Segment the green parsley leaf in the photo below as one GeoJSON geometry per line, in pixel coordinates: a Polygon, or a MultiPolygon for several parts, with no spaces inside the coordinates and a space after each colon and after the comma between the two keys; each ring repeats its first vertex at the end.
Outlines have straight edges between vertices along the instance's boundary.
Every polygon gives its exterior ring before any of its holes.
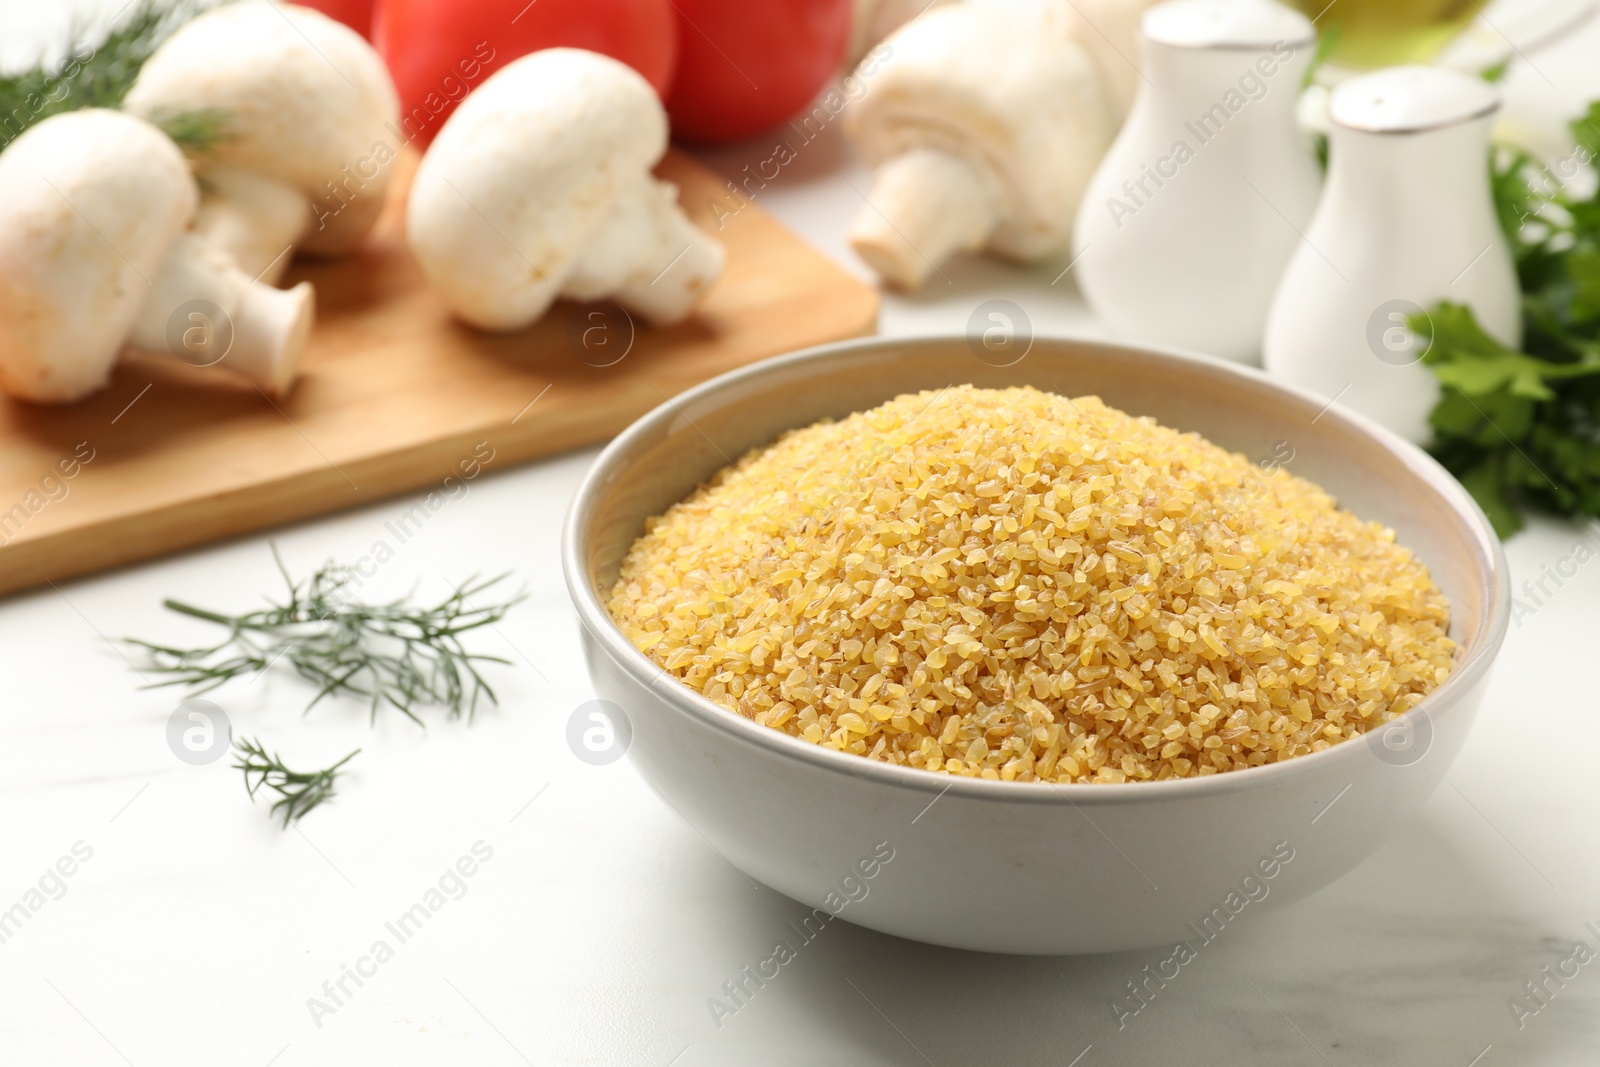
{"type": "MultiPolygon", "coordinates": [[[[1600,516],[1600,195],[1579,200],[1567,192],[1564,172],[1555,180],[1537,168],[1526,154],[1500,150],[1492,162],[1491,185],[1497,215],[1514,257],[1523,294],[1523,337],[1520,350],[1510,348],[1486,332],[1466,306],[1445,302],[1412,320],[1411,328],[1431,345],[1422,359],[1442,385],[1441,398],[1429,418],[1435,438],[1430,450],[1474,496],[1502,538],[1523,528],[1523,510],[1535,506],[1566,516],[1600,516]]],[[[1600,155],[1600,105],[1598,101],[1571,125],[1575,161],[1591,165],[1600,155]]]]}

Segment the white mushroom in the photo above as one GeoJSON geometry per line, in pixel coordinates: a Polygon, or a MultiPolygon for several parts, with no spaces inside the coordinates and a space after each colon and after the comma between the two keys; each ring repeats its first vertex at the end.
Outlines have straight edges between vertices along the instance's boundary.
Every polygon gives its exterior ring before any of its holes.
{"type": "Polygon", "coordinates": [[[1083,44],[1100,71],[1118,121],[1126,117],[1143,78],[1140,66],[1139,28],[1143,12],[1162,0],[1073,0],[1074,34],[1083,44]]]}
{"type": "Polygon", "coordinates": [[[853,68],[878,44],[899,28],[928,9],[952,0],[855,0],[846,56],[848,66],[853,68]]]}
{"type": "Polygon", "coordinates": [[[587,301],[609,296],[657,324],[682,319],[722,267],[723,247],[691,224],[676,203],[676,189],[651,177],[650,169],[666,150],[667,122],[657,96],[644,79],[622,63],[591,52],[564,48],[539,51],[513,62],[485,81],[448,119],[417,170],[408,205],[408,237],[423,270],[452,311],[471,324],[489,330],[516,330],[537,320],[559,295],[587,301]]]}
{"type": "Polygon", "coordinates": [[[1070,8],[1065,0],[968,0],[924,14],[887,39],[891,54],[881,60],[869,92],[846,113],[846,129],[875,171],[872,195],[849,232],[853,249],[887,281],[907,289],[916,289],[939,264],[958,251],[986,249],[1017,260],[1035,262],[1065,248],[1078,200],[1111,139],[1112,120],[1094,65],[1070,31],[1070,8]]]}
{"type": "Polygon", "coordinates": [[[197,229],[234,254],[242,269],[274,281],[290,259],[283,251],[292,245],[317,254],[340,255],[357,247],[381,211],[394,155],[403,139],[395,133],[398,101],[381,58],[357,32],[309,8],[271,3],[238,3],[221,6],[190,20],[160,46],[144,65],[123,106],[151,120],[183,112],[211,112],[222,136],[195,164],[205,196],[197,229]]]}
{"type": "Polygon", "coordinates": [[[59,114],[32,126],[0,154],[0,389],[24,399],[49,403],[74,401],[105,385],[125,345],[172,353],[192,364],[218,361],[272,393],[284,390],[292,378],[313,317],[313,296],[306,282],[287,292],[251,281],[226,254],[186,230],[196,210],[197,190],[181,152],[162,132],[137,117],[115,111],[92,109],[59,114]]]}

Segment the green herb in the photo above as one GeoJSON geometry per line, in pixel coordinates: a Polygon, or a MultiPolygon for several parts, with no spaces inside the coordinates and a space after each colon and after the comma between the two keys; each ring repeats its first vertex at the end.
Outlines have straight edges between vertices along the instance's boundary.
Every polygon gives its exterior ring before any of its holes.
{"type": "Polygon", "coordinates": [[[326,769],[308,772],[291,771],[276,753],[270,753],[257,741],[243,737],[235,743],[239,761],[232,766],[243,772],[247,791],[253,802],[260,788],[265,787],[279,795],[271,806],[271,813],[281,818],[283,829],[335,795],[335,783],[342,767],[362,750],[356,749],[326,769]]]}
{"type": "Polygon", "coordinates": [[[374,720],[382,706],[390,706],[421,725],[415,709],[427,704],[444,706],[452,717],[473,716],[481,696],[497,704],[495,693],[476,668],[481,662],[509,663],[505,658],[468,652],[461,640],[464,634],[499,622],[525,595],[481,606],[472,601],[505,579],[505,574],[489,580],[469,579],[450,596],[431,606],[413,604],[410,598],[370,605],[354,599],[361,580],[353,568],[330,561],[304,582],[292,580],[274,546],[273,554],[288,590],[287,599],[260,610],[236,615],[212,611],[170,599],[163,602],[169,610],[227,627],[227,637],[215,645],[181,649],[132,639],[150,656],[152,673],[168,676],[151,687],[174,685],[189,686],[191,696],[210,691],[237,677],[255,675],[282,661],[319,688],[306,711],[331,694],[349,694],[368,699],[374,720]]]}
{"type": "MultiPolygon", "coordinates": [[[[1432,451],[1474,495],[1503,538],[1522,528],[1524,509],[1534,505],[1567,516],[1600,516],[1600,195],[1580,200],[1549,184],[1525,153],[1503,153],[1491,173],[1496,210],[1514,255],[1523,296],[1523,349],[1509,350],[1487,334],[1467,308],[1446,302],[1413,320],[1411,328],[1431,342],[1424,359],[1444,389],[1430,420],[1435,436],[1432,451]]],[[[1600,102],[1572,124],[1577,156],[1590,163],[1600,154],[1600,102]]]]}
{"type": "MultiPolygon", "coordinates": [[[[0,150],[35,123],[55,114],[85,108],[115,108],[121,104],[145,62],[176,29],[208,6],[200,0],[142,0],[110,27],[91,37],[85,24],[74,24],[65,53],[58,59],[40,62],[31,69],[0,75],[0,150]]],[[[219,116],[205,117],[205,111],[159,116],[157,123],[185,148],[194,151],[210,147],[222,136],[219,116]]]]}
{"type": "Polygon", "coordinates": [[[1535,242],[1524,231],[1531,229],[1542,231],[1543,222],[1538,216],[1544,202],[1536,190],[1541,180],[1536,173],[1536,164],[1528,153],[1519,149],[1498,149],[1491,158],[1490,176],[1491,194],[1499,224],[1518,265],[1526,258],[1535,242]]]}
{"type": "MultiPolygon", "coordinates": [[[[1301,87],[1302,91],[1314,84],[1319,73],[1337,46],[1342,34],[1342,27],[1333,23],[1321,31],[1317,41],[1317,45],[1302,81],[1301,87]]],[[[1325,132],[1318,130],[1311,133],[1310,140],[1320,168],[1325,175],[1327,170],[1329,157],[1329,138],[1325,132]]]]}
{"type": "Polygon", "coordinates": [[[227,114],[220,109],[208,108],[158,114],[152,116],[154,123],[185,151],[191,155],[199,155],[210,151],[230,137],[226,128],[227,114]]]}
{"type": "Polygon", "coordinates": [[[1342,26],[1336,23],[1326,27],[1319,35],[1312,59],[1303,78],[1301,86],[1302,90],[1311,86],[1322,68],[1327,62],[1337,47],[1342,35],[1342,26]]]}

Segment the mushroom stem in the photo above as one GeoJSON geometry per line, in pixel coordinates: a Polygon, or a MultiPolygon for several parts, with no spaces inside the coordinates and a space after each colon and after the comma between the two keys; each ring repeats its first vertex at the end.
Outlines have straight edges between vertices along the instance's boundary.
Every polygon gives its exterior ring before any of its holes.
{"type": "Polygon", "coordinates": [[[248,171],[229,167],[216,167],[204,174],[204,190],[194,228],[203,238],[232,256],[242,271],[269,285],[276,284],[292,258],[292,246],[302,238],[312,218],[305,196],[288,184],[248,171]]]}
{"type": "Polygon", "coordinates": [[[298,373],[298,366],[315,317],[315,293],[309,282],[302,282],[288,290],[255,285],[247,291],[234,315],[234,342],[224,364],[256,384],[271,397],[286,393],[298,373]]]}
{"type": "Polygon", "coordinates": [[[609,214],[591,236],[562,289],[562,294],[582,301],[610,297],[655,325],[666,325],[682,320],[721,269],[726,254],[719,242],[694,226],[677,206],[677,188],[644,175],[617,198],[609,214]]]}
{"type": "Polygon", "coordinates": [[[919,287],[936,265],[956,252],[981,249],[998,221],[991,194],[983,176],[965,159],[937,148],[918,147],[891,158],[876,168],[871,203],[864,205],[850,231],[849,240],[856,253],[889,282],[908,291],[919,287]]]}
{"type": "Polygon", "coordinates": [[[150,291],[136,318],[128,342],[141,349],[167,352],[193,366],[222,364],[272,394],[284,392],[293,379],[315,314],[312,286],[304,282],[285,292],[254,281],[234,264],[230,254],[191,232],[178,237],[152,278],[150,291]]]}
{"type": "Polygon", "coordinates": [[[652,276],[628,283],[615,293],[616,300],[625,307],[639,313],[653,324],[663,325],[678,322],[686,316],[709,284],[720,273],[726,255],[721,244],[679,214],[674,220],[671,258],[662,263],[652,276]]]}

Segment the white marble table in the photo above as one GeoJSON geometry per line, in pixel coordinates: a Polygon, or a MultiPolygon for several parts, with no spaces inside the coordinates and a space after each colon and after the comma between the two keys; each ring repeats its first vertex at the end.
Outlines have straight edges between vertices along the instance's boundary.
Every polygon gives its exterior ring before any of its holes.
{"type": "MultiPolygon", "coordinates": [[[[590,696],[557,559],[559,519],[591,451],[487,475],[431,518],[372,579],[373,591],[438,593],[468,574],[513,570],[532,594],[482,645],[514,662],[492,673],[503,703],[469,725],[433,717],[425,734],[392,714],[369,726],[363,708],[335,703],[302,717],[307,688],[277,672],[216,694],[236,726],[312,766],[362,747],[342,797],[285,834],[248,803],[228,761],[197,768],[174,759],[164,736],[175,693],[148,689],[108,640],[132,634],[183,639],[205,631],[159,610],[167,595],[244,607],[277,581],[264,534],[0,602],[0,908],[40,903],[0,945],[0,1062],[9,1065],[595,1064],[604,1065],[897,1064],[1397,1064],[1594,1064],[1600,1057],[1600,958],[1560,985],[1545,978],[1581,942],[1600,954],[1600,693],[1594,683],[1600,621],[1600,566],[1587,566],[1512,630],[1476,731],[1444,787],[1371,861],[1308,901],[1234,924],[1121,1028],[1111,1003],[1166,952],[1068,959],[994,957],[930,948],[833,922],[734,1015],[715,1022],[706,1002],[789,933],[806,908],[743,879],[622,762],[595,768],[574,758],[563,737],[569,713],[590,696]],[[421,930],[401,944],[385,929],[476,847],[480,861],[421,930]],[[1509,1005],[1529,981],[1545,981],[1545,1007],[1518,1020],[1509,1005]],[[331,999],[347,964],[369,975],[331,999]],[[391,959],[361,962],[379,938],[395,948],[391,959]]],[[[980,301],[1002,294],[1026,308],[1039,332],[1094,331],[1069,278],[963,263],[922,297],[885,303],[885,333],[957,330],[980,301]]],[[[763,204],[844,263],[843,232],[867,177],[835,137],[811,144],[762,195],[763,204]]],[[[363,554],[412,500],[398,500],[271,533],[294,571],[363,554]]],[[[1594,34],[1538,59],[1540,90],[1600,95],[1594,34]]],[[[1597,534],[1543,520],[1507,547],[1519,583],[1597,534]]],[[[8,2],[0,6],[0,40],[13,56],[24,31],[59,13],[8,2]]],[[[760,142],[709,157],[729,174],[766,155],[760,142]]]]}

